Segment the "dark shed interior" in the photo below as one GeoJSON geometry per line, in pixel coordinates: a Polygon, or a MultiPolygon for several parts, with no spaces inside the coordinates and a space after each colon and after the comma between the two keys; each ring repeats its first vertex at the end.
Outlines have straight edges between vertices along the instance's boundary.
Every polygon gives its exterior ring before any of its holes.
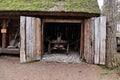
{"type": "Polygon", "coordinates": [[[15,19],[7,19],[1,20],[0,25],[0,31],[1,29],[0,36],[0,45],[1,53],[4,53],[9,54],[10,53],[15,54],[19,54],[20,52],[19,53],[20,43],[20,17],[16,17],[15,19]],[[6,30],[5,32],[4,34],[4,30],[6,30]]]}
{"type": "Polygon", "coordinates": [[[61,36],[61,40],[67,41],[69,45],[69,51],[77,51],[77,53],[80,49],[80,37],[81,31],[80,33],[81,29],[81,24],[79,23],[71,23],[63,22],[65,23],[57,22],[45,22],[44,25],[44,51],[47,52],[48,50],[48,45],[49,41],[51,41],[56,40],[58,35],[60,34],[61,36]]]}

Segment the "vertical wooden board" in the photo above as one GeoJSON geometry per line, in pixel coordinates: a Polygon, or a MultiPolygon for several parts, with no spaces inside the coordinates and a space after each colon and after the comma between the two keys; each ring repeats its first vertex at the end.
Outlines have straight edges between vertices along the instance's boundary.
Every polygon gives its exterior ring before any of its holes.
{"type": "Polygon", "coordinates": [[[41,20],[39,18],[31,17],[22,16],[20,20],[21,24],[20,25],[20,29],[21,43],[21,47],[20,51],[21,59],[20,57],[22,63],[23,62],[29,62],[37,60],[40,60],[41,57],[40,56],[42,48],[41,46],[42,44],[41,40],[42,42],[41,38],[42,40],[41,36],[42,38],[41,34],[42,36],[41,27],[41,20]]]}
{"type": "Polygon", "coordinates": [[[33,50],[32,47],[33,49],[32,42],[32,37],[33,33],[32,28],[32,18],[30,17],[26,17],[26,54],[27,62],[33,60],[33,55],[32,57],[33,52],[31,51],[33,50]]]}
{"type": "Polygon", "coordinates": [[[26,28],[25,30],[26,24],[25,26],[26,22],[25,24],[26,20],[27,19],[23,16],[21,16],[20,19],[20,44],[21,42],[20,49],[20,62],[26,62],[26,55],[25,51],[26,53],[25,48],[25,38],[26,40],[25,36],[26,38],[25,32],[26,28]]]}
{"type": "Polygon", "coordinates": [[[30,58],[29,51],[29,28],[31,25],[31,21],[30,23],[31,19],[32,18],[28,17],[30,18],[26,17],[26,59],[27,61],[29,56],[30,58]]]}
{"type": "Polygon", "coordinates": [[[36,60],[40,60],[42,51],[42,46],[41,48],[42,42],[42,38],[41,25],[41,19],[40,18],[36,18],[35,22],[36,20],[35,24],[36,22],[35,30],[36,34],[35,32],[35,47],[34,56],[36,60]]]}
{"type": "Polygon", "coordinates": [[[86,61],[86,62],[91,63],[93,63],[93,56],[91,44],[91,30],[90,21],[92,20],[88,19],[86,20],[85,20],[84,33],[84,57],[86,61]]]}
{"type": "Polygon", "coordinates": [[[35,60],[35,54],[36,46],[35,48],[36,43],[35,45],[36,39],[36,33],[35,35],[36,31],[36,18],[32,17],[31,20],[32,18],[31,27],[31,36],[30,34],[31,38],[31,51],[32,55],[31,53],[32,56],[30,56],[34,59],[32,60],[35,60]]]}
{"type": "Polygon", "coordinates": [[[106,39],[106,17],[102,17],[98,18],[100,19],[100,40],[101,38],[100,43],[100,63],[99,64],[105,65],[105,60],[106,46],[106,41],[105,43],[106,39]]]}
{"type": "Polygon", "coordinates": [[[92,47],[91,45],[92,49],[93,57],[94,59],[95,51],[95,23],[94,18],[91,18],[91,41],[92,47]]]}
{"type": "Polygon", "coordinates": [[[99,33],[100,31],[99,32],[100,28],[99,24],[100,26],[99,21],[100,23],[99,18],[96,18],[95,21],[95,48],[94,61],[95,64],[99,64],[100,51],[99,53],[100,46],[99,41],[100,43],[100,36],[99,38],[100,35],[99,33]]]}

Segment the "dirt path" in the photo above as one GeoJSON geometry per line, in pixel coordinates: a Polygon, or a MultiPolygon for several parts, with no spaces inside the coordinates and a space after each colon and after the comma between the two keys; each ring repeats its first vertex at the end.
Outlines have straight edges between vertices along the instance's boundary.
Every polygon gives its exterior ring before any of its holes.
{"type": "Polygon", "coordinates": [[[115,71],[106,70],[101,68],[101,67],[94,65],[84,63],[76,64],[72,64],[56,63],[52,62],[54,63],[37,62],[31,63],[20,64],[19,62],[19,58],[17,57],[10,57],[0,56],[0,80],[120,80],[120,76],[119,78],[115,71]]]}

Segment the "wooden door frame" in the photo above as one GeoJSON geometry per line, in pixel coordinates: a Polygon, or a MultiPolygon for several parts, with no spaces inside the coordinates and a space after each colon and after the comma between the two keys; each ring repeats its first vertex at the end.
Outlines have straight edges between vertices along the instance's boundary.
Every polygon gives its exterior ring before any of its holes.
{"type": "Polygon", "coordinates": [[[43,49],[42,50],[42,54],[44,54],[44,42],[43,44],[44,40],[44,23],[47,22],[51,22],[51,23],[53,22],[58,23],[56,22],[63,23],[80,23],[81,24],[80,29],[80,44],[79,49],[80,47],[79,52],[81,58],[83,53],[84,49],[83,51],[84,47],[84,21],[80,19],[45,19],[47,18],[41,20],[42,22],[42,45],[43,49]]]}
{"type": "Polygon", "coordinates": [[[84,58],[84,54],[83,56],[84,52],[84,22],[83,20],[81,24],[81,28],[80,31],[81,29],[80,41],[80,57],[81,59],[84,58]]]}

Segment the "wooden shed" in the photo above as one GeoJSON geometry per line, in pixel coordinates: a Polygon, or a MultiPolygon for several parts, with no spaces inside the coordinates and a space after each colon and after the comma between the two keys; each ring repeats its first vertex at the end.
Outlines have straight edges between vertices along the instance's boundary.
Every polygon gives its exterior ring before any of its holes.
{"type": "MultiPolygon", "coordinates": [[[[79,57],[83,60],[89,63],[101,64],[105,64],[105,49],[106,29],[106,18],[104,17],[100,17],[100,12],[98,7],[97,0],[45,0],[24,0],[20,1],[12,0],[7,1],[5,0],[0,2],[1,3],[0,8],[0,27],[1,31],[0,38],[1,38],[0,45],[0,53],[12,53],[12,54],[16,53],[20,53],[20,62],[27,62],[32,61],[41,60],[42,56],[44,53],[46,51],[50,53],[52,48],[50,47],[49,42],[54,43],[53,41],[56,39],[58,40],[62,37],[63,42],[61,42],[62,46],[67,42],[66,48],[62,48],[63,50],[65,49],[69,55],[69,49],[78,51],[80,55],[79,57]],[[6,1],[5,3],[3,2],[6,1]]],[[[55,46],[54,44],[53,47],[55,46]]]]}

